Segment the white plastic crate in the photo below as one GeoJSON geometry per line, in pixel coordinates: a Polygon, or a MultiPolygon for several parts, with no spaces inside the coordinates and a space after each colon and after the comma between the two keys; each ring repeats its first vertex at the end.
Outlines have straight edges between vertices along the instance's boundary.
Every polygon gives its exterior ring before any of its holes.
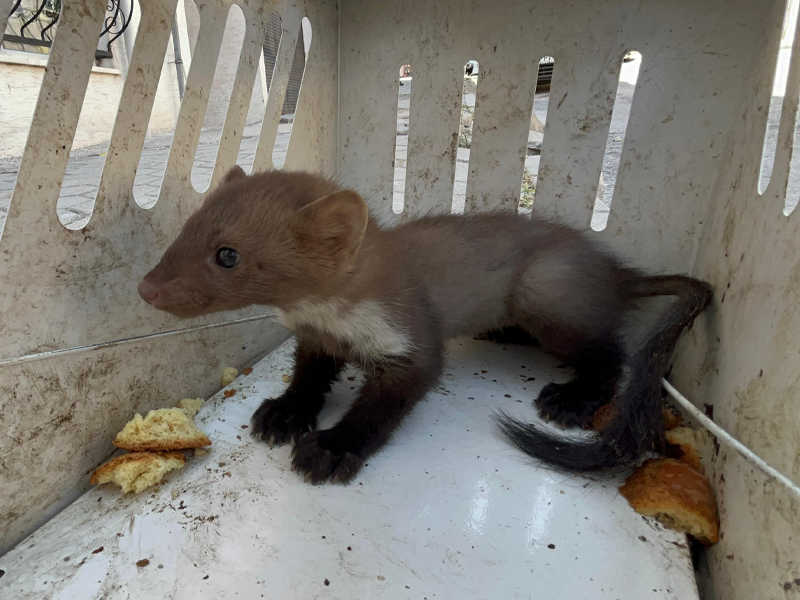
{"type": "MultiPolygon", "coordinates": [[[[577,0],[430,2],[424,0],[269,2],[240,2],[247,28],[211,184],[236,160],[270,11],[281,13],[283,37],[252,168],[270,168],[292,56],[302,17],[309,19],[313,33],[284,167],[320,171],[361,192],[379,218],[389,223],[452,206],[466,61],[479,62],[464,210],[515,209],[519,197],[540,58],[555,57],[533,211],[585,229],[634,264],[651,270],[687,272],[713,283],[716,303],[683,340],[671,378],[681,392],[701,406],[713,407],[713,419],[790,479],[800,481],[800,370],[797,365],[800,332],[797,216],[783,213],[797,201],[792,158],[800,76],[797,45],[793,46],[771,175],[760,193],[762,148],[787,4],[773,0],[640,2],[577,0]],[[642,57],[614,184],[602,194],[611,209],[603,231],[590,232],[623,58],[631,50],[642,57]],[[398,74],[402,65],[413,66],[402,214],[393,211],[398,109],[398,74]]],[[[141,0],[137,32],[91,219],[81,230],[67,230],[55,211],[107,3],[65,0],[0,242],[0,490],[0,551],[7,550],[83,493],[88,472],[111,453],[110,438],[132,414],[186,396],[208,396],[218,388],[219,367],[252,364],[288,337],[261,308],[184,322],[150,309],[136,294],[136,283],[155,262],[203,196],[192,186],[191,173],[230,3],[198,0],[200,26],[157,204],[146,211],[135,202],[133,184],[178,3],[174,0],[141,0]]],[[[718,598],[782,598],[800,594],[800,506],[792,490],[756,469],[722,444],[709,465],[720,502],[723,538],[708,554],[709,572],[700,585],[718,598]]],[[[24,573],[6,572],[0,588],[31,580],[67,544],[75,514],[91,497],[85,495],[40,532],[55,542],[39,555],[23,545],[9,555],[24,573]]],[[[293,491],[301,484],[285,477],[292,494],[335,494],[344,505],[346,491],[293,491]]],[[[534,466],[515,466],[515,481],[539,477],[534,466]]],[[[643,597],[631,586],[598,597],[643,597]]],[[[592,587],[555,587],[553,592],[590,594],[592,587]]],[[[687,597],[655,586],[654,597],[687,597]]],[[[493,445],[487,415],[476,420],[493,445]]],[[[435,581],[433,564],[415,580],[435,581]]],[[[535,580],[518,597],[537,597],[535,580]]],[[[0,30],[14,2],[3,1],[0,30]]],[[[474,578],[484,566],[479,562],[468,566],[474,578]]],[[[62,570],[48,571],[60,578],[77,577],[62,570]]],[[[222,537],[234,545],[235,526],[222,537]]],[[[403,454],[394,446],[384,461],[403,454]]],[[[679,578],[692,573],[684,561],[679,578]]],[[[411,434],[404,444],[422,443],[411,434]]]]}

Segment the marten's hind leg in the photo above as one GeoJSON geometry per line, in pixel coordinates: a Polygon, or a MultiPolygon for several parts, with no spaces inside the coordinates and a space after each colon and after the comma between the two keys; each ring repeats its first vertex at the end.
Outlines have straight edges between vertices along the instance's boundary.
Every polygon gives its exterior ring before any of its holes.
{"type": "Polygon", "coordinates": [[[562,427],[578,427],[587,428],[597,410],[612,400],[621,371],[622,353],[617,343],[610,341],[584,351],[579,355],[567,360],[569,365],[574,367],[576,374],[574,379],[566,383],[550,383],[543,388],[534,403],[541,417],[562,427]]]}
{"type": "Polygon", "coordinates": [[[620,325],[626,302],[613,279],[614,269],[603,257],[582,247],[542,255],[528,264],[517,283],[509,302],[509,319],[538,340],[542,348],[575,369],[576,376],[571,382],[547,384],[534,402],[542,418],[564,427],[587,427],[596,410],[612,400],[620,376],[624,355],[619,337],[620,325]]]}

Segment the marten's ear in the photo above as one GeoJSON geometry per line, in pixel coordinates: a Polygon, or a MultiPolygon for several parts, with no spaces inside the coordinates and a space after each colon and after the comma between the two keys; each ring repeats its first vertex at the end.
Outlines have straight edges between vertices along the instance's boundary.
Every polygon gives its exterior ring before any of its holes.
{"type": "Polygon", "coordinates": [[[227,184],[237,180],[246,178],[247,176],[243,169],[239,165],[234,165],[223,177],[221,184],[227,184]]]}
{"type": "Polygon", "coordinates": [[[341,190],[312,202],[297,212],[297,228],[301,241],[328,255],[337,257],[346,263],[358,253],[365,233],[368,221],[368,211],[365,201],[358,193],[348,190],[341,190]]]}

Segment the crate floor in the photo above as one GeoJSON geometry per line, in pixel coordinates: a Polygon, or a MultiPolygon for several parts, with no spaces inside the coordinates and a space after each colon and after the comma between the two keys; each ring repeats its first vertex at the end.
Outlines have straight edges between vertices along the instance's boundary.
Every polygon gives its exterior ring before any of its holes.
{"type": "MultiPolygon", "coordinates": [[[[182,471],[170,473],[163,484],[138,496],[123,496],[115,486],[95,487],[0,560],[0,597],[11,599],[203,599],[207,598],[330,599],[521,599],[554,600],[586,598],[594,600],[697,599],[697,592],[686,538],[636,514],[617,492],[617,481],[599,482],[552,472],[525,458],[497,433],[491,416],[497,407],[527,419],[535,418],[531,400],[546,382],[566,380],[571,375],[535,349],[459,339],[450,344],[442,386],[419,404],[385,449],[370,460],[353,485],[311,486],[290,470],[290,447],[270,447],[249,437],[249,417],[262,398],[277,396],[286,385],[281,376],[290,373],[292,341],[285,343],[229,387],[237,390],[231,399],[217,393],[195,418],[214,442],[208,455],[190,458],[182,471]]],[[[360,377],[353,371],[336,387],[320,419],[321,428],[332,425],[351,399],[360,377]]]]}

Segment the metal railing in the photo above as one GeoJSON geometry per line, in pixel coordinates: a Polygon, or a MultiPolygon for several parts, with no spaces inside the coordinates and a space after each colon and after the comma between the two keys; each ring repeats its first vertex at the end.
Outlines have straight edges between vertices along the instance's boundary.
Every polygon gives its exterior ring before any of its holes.
{"type": "MultiPolygon", "coordinates": [[[[11,10],[8,24],[2,38],[6,44],[18,44],[23,47],[46,48],[51,47],[61,12],[61,0],[45,0],[36,4],[37,0],[17,0],[11,10]]],[[[111,46],[125,31],[129,25],[133,14],[134,0],[108,0],[107,13],[103,23],[103,28],[99,34],[99,41],[95,56],[99,59],[112,57],[111,46]],[[129,5],[127,13],[123,9],[123,2],[129,5]]]]}

